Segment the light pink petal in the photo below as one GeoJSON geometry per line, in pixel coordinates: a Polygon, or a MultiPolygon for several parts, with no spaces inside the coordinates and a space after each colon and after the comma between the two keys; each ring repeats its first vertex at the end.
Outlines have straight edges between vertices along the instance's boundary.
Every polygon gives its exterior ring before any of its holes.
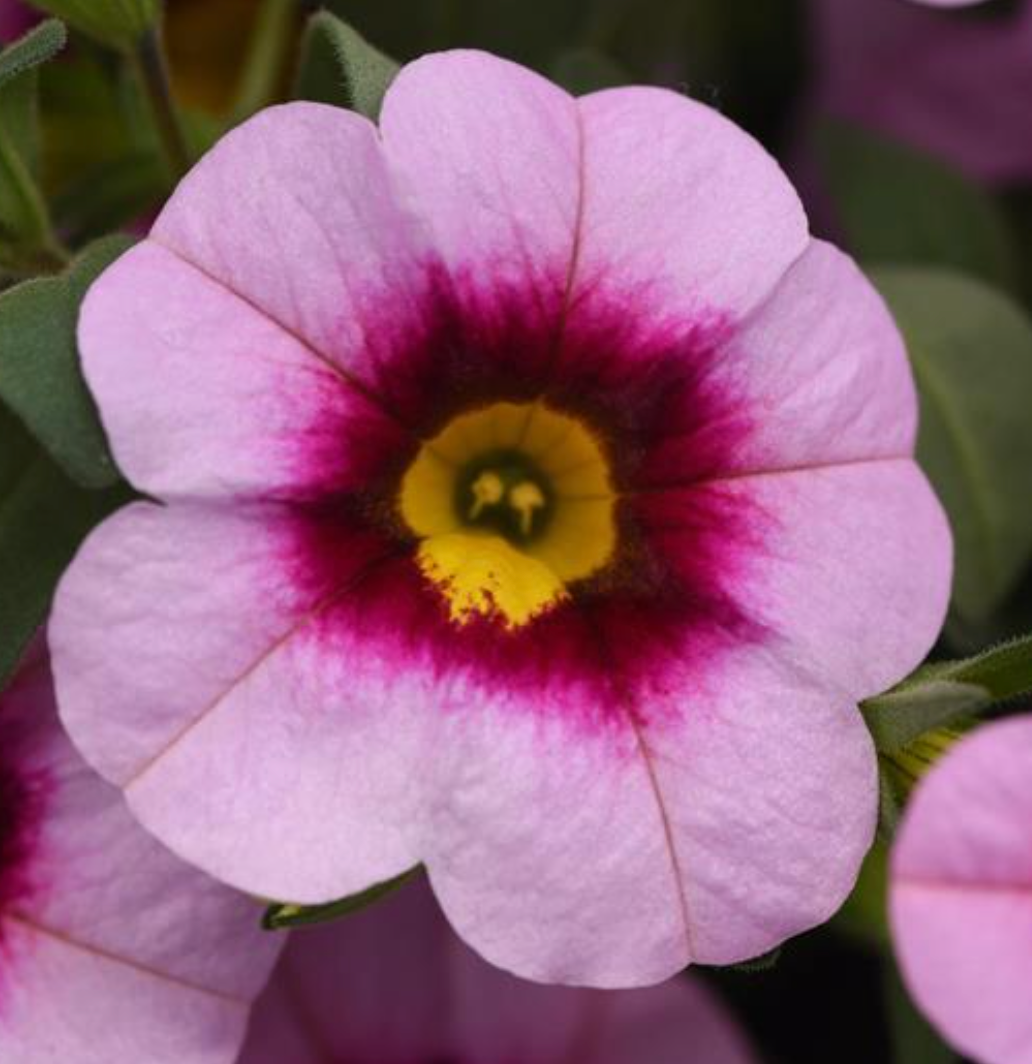
{"type": "Polygon", "coordinates": [[[743,473],[884,458],[912,456],[918,415],[915,389],[902,337],[882,299],[852,260],[828,244],[815,240],[785,275],[769,300],[749,318],[730,344],[730,352],[714,369],[714,378],[734,393],[750,415],[750,429],[736,445],[735,467],[743,473]]]}
{"type": "Polygon", "coordinates": [[[523,982],[487,965],[464,946],[448,928],[424,883],[411,883],[375,905],[335,924],[296,934],[272,985],[258,1004],[251,1035],[240,1064],[282,1064],[288,1046],[291,1064],[320,1064],[329,1059],[345,1059],[354,1064],[401,1064],[416,1060],[457,1059],[472,1064],[496,1064],[500,1060],[531,1064],[690,1064],[748,1064],[753,1059],[735,1025],[699,983],[682,978],[661,988],[619,994],[541,986],[523,982]]]}
{"type": "Polygon", "coordinates": [[[431,718],[415,719],[407,707],[420,702],[420,677],[399,677],[396,697],[384,698],[381,663],[371,654],[356,655],[345,637],[328,647],[321,640],[320,622],[347,586],[372,564],[377,547],[357,538],[342,546],[340,584],[308,587],[291,582],[294,525],[276,507],[226,508],[138,504],[117,514],[91,536],[59,589],[50,630],[63,722],[90,762],[124,789],[132,809],[165,843],[212,874],[263,896],[306,902],[328,901],[399,873],[419,862],[408,840],[423,798],[414,772],[431,718]]]}
{"type": "Polygon", "coordinates": [[[479,711],[455,720],[442,747],[448,760],[439,764],[441,791],[434,805],[425,858],[435,892],[457,932],[488,961],[525,978],[554,983],[615,987],[654,984],[672,975],[692,959],[681,908],[679,879],[674,876],[662,816],[647,762],[640,756],[633,730],[614,727],[612,735],[580,735],[563,721],[541,721],[519,704],[522,695],[517,693],[481,703],[479,711]]]}
{"type": "Polygon", "coordinates": [[[437,254],[462,293],[486,298],[515,287],[529,296],[529,303],[558,326],[576,242],[582,174],[576,104],[564,91],[527,69],[483,52],[457,51],[428,56],[406,66],[387,92],[380,120],[385,152],[409,203],[428,224],[437,254]]]}
{"type": "Polygon", "coordinates": [[[923,780],[908,808],[894,848],[891,869],[890,909],[896,950],[908,986],[929,1019],[962,1052],[988,1064],[1030,1064],[1032,1060],[1032,880],[1032,847],[1028,831],[1032,818],[1032,719],[1024,717],[987,726],[968,738],[923,780]]]}
{"type": "Polygon", "coordinates": [[[457,931],[487,960],[529,979],[600,986],[641,986],[667,978],[690,962],[728,964],[754,956],[827,919],[847,896],[873,835],[876,793],[873,748],[851,699],[748,650],[710,673],[678,668],[676,659],[655,675],[655,687],[627,710],[643,717],[679,712],[680,721],[625,729],[619,743],[542,726],[521,728],[486,714],[465,724],[465,742],[450,741],[467,773],[456,769],[436,808],[427,861],[435,891],[457,931]]]}
{"type": "Polygon", "coordinates": [[[664,311],[689,311],[738,319],[759,305],[807,245],[807,223],[799,199],[774,159],[751,137],[714,110],[677,93],[656,88],[634,87],[602,91],[579,100],[583,134],[583,203],[576,271],[579,284],[613,286],[664,311]]]}
{"type": "Polygon", "coordinates": [[[881,692],[920,664],[940,632],[948,604],[952,554],[950,530],[941,507],[917,465],[910,459],[877,459],[820,468],[792,470],[730,478],[711,485],[643,494],[634,503],[635,513],[671,558],[692,567],[693,517],[712,498],[749,507],[758,542],[736,571],[740,604],[747,615],[771,633],[770,649],[795,670],[836,683],[854,702],[881,692]]]}
{"type": "Polygon", "coordinates": [[[371,391],[381,387],[379,358],[390,348],[393,330],[403,328],[418,310],[411,298],[424,283],[425,241],[419,223],[399,204],[394,181],[387,172],[374,125],[352,112],[315,103],[297,102],[267,109],[225,136],[183,180],[152,228],[151,237],[248,301],[371,391]],[[392,320],[383,320],[382,299],[386,294],[392,301],[392,320]]]}
{"type": "Polygon", "coordinates": [[[86,375],[120,467],[137,487],[158,497],[259,495],[305,497],[366,483],[379,452],[405,447],[409,440],[403,429],[343,377],[335,365],[222,284],[154,241],[143,241],[112,266],[89,291],[80,319],[79,336],[86,375]]]}
{"type": "MultiPolygon", "coordinates": [[[[677,646],[626,708],[644,721],[637,743],[629,735],[614,751],[601,744],[483,718],[450,741],[460,751],[445,801],[439,807],[428,865],[442,904],[464,937],[493,962],[536,979],[628,983],[659,978],[691,960],[725,964],[759,953],[831,915],[847,894],[874,830],[874,751],[854,705],[902,676],[921,660],[937,634],[946,606],[950,538],[940,511],[913,462],[898,461],[728,481],[717,490],[749,498],[764,516],[766,546],[739,576],[744,607],[766,634],[752,647],[747,640],[730,656],[699,664],[677,646]],[[618,934],[620,906],[636,911],[636,936],[618,934]]],[[[640,500],[640,512],[675,559],[699,505],[691,493],[665,492],[640,500]]]]}
{"type": "Polygon", "coordinates": [[[180,863],[134,823],[118,792],[94,775],[75,753],[58,725],[46,664],[38,664],[5,697],[3,721],[8,743],[13,729],[22,733],[19,762],[34,773],[42,794],[41,818],[29,861],[31,889],[12,899],[0,914],[3,942],[0,952],[0,1058],[27,1064],[62,1058],[84,1064],[231,1064],[243,1039],[250,1003],[263,987],[282,944],[257,928],[261,907],[180,863]]]}

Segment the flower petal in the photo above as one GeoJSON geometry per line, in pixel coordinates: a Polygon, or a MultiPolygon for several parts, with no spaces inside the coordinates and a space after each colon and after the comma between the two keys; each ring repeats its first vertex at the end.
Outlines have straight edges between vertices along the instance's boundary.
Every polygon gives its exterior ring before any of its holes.
{"type": "Polygon", "coordinates": [[[1032,719],[1025,717],[989,725],[964,741],[922,781],[908,808],[892,855],[890,910],[896,949],[907,984],[925,1013],[960,1051],[988,1064],[1030,1064],[1032,1060],[1032,1013],[1028,1007],[1032,986],[1032,856],[1028,828],[1032,818],[1032,719]]]}
{"type": "Polygon", "coordinates": [[[799,199],[774,159],[755,140],[716,111],[675,92],[655,88],[633,87],[607,90],[578,100],[582,122],[584,190],[577,267],[578,282],[586,288],[615,274],[621,285],[638,284],[641,297],[651,299],[660,309],[726,315],[737,321],[763,301],[789,266],[807,247],[807,223],[799,199]]]}
{"type": "Polygon", "coordinates": [[[873,836],[876,792],[873,746],[849,700],[758,655],[743,654],[710,673],[681,667],[676,656],[653,676],[654,691],[628,697],[628,726],[619,743],[530,726],[484,714],[466,719],[464,744],[453,738],[467,773],[455,769],[437,809],[426,863],[442,906],[461,935],[488,960],[528,979],[600,986],[639,986],[663,980],[691,962],[726,964],[750,958],[827,919],[846,897],[873,836]],[[650,698],[677,704],[681,719],[649,727],[644,721],[658,709],[650,698]]]}
{"type": "Polygon", "coordinates": [[[375,393],[381,384],[379,359],[391,343],[392,328],[408,326],[415,311],[410,298],[424,283],[425,240],[418,222],[399,205],[395,185],[386,168],[375,128],[361,116],[327,105],[297,102],[266,109],[222,138],[181,183],[152,228],[150,237],[250,302],[351,377],[361,387],[375,393]],[[391,321],[383,320],[379,298],[388,292],[393,300],[391,321]]]}
{"type": "Polygon", "coordinates": [[[572,734],[565,721],[543,722],[519,709],[519,699],[549,697],[542,692],[513,692],[490,700],[489,691],[476,692],[478,709],[451,722],[446,746],[448,762],[438,764],[441,782],[424,858],[436,893],[453,926],[487,961],[523,977],[553,983],[614,987],[652,984],[671,976],[691,959],[679,894],[649,767],[640,756],[633,729],[613,728],[613,734],[591,737],[572,734]],[[627,920],[633,911],[633,934],[627,920]]]}
{"type": "Polygon", "coordinates": [[[119,794],[92,773],[74,751],[58,725],[48,671],[42,663],[26,673],[4,697],[5,743],[17,736],[19,761],[33,770],[42,787],[43,801],[31,865],[32,889],[0,911],[3,945],[0,957],[0,1057],[27,1062],[61,1058],[89,1064],[181,1063],[231,1064],[243,1039],[250,1002],[262,989],[282,944],[258,930],[259,907],[176,860],[133,822],[119,794]]]}
{"type": "MultiPolygon", "coordinates": [[[[748,428],[735,438],[730,472],[749,473],[913,455],[918,404],[903,340],[883,300],[849,257],[824,242],[814,240],[781,280],[771,296],[732,337],[708,373],[710,386],[735,396],[733,415],[746,420],[748,428]]],[[[651,483],[673,482],[690,463],[693,440],[675,436],[654,455],[648,477],[651,483]]]]}
{"type": "Polygon", "coordinates": [[[815,677],[830,677],[854,701],[877,694],[906,675],[921,662],[939,635],[948,604],[952,551],[951,534],[941,507],[917,465],[911,459],[892,459],[737,477],[700,487],[644,493],[633,502],[634,513],[674,565],[690,573],[699,563],[694,555],[696,516],[720,498],[730,505],[748,503],[760,533],[732,563],[723,563],[741,611],[769,634],[767,645],[790,665],[815,677]]]}
{"type": "Polygon", "coordinates": [[[406,200],[425,220],[433,236],[435,252],[460,288],[470,287],[482,295],[482,281],[489,275],[488,293],[516,286],[528,292],[528,311],[548,318],[558,328],[577,236],[581,175],[580,143],[575,100],[553,84],[523,67],[481,52],[453,51],[424,57],[404,67],[385,97],[380,122],[385,152],[406,193],[406,200]]]}
{"type": "MultiPolygon", "coordinates": [[[[406,710],[413,697],[381,702],[381,689],[366,690],[346,642],[323,646],[321,625],[341,595],[379,558],[380,543],[360,533],[333,544],[341,562],[326,585],[301,586],[290,582],[298,521],[277,508],[232,509],[137,504],[120,512],[92,535],[59,591],[50,630],[63,722],[91,763],[123,788],[136,815],[172,848],[219,878],[268,897],[301,902],[325,902],[400,873],[418,862],[402,826],[416,823],[420,796],[413,771],[423,733],[406,710]],[[137,603],[165,602],[164,610],[137,607],[137,603]],[[118,577],[133,572],[132,590],[118,577]]],[[[376,673],[379,663],[368,657],[364,669],[376,673]]]]}
{"type": "Polygon", "coordinates": [[[90,288],[78,327],[86,377],[98,403],[119,466],[139,489],[167,499],[179,496],[262,496],[303,498],[366,485],[378,476],[380,455],[408,447],[408,433],[342,376],[334,365],[241,297],[154,241],[145,241],[124,256],[90,288]]]}

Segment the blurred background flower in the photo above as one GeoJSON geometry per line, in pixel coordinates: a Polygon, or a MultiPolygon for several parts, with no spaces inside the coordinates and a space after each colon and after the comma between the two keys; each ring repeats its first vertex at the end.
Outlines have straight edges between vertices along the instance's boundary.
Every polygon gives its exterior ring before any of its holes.
{"type": "Polygon", "coordinates": [[[1032,138],[1029,134],[1029,100],[1032,96],[1032,2],[1020,0],[999,11],[997,2],[969,12],[935,10],[898,0],[811,0],[811,53],[814,73],[809,105],[817,115],[847,120],[907,142],[947,160],[968,175],[1004,185],[1032,178],[1032,138]]]}
{"type": "Polygon", "coordinates": [[[989,725],[962,741],[921,783],[909,805],[893,851],[891,870],[892,928],[906,983],[927,1015],[958,1049],[987,1064],[1032,1064],[1032,717],[1025,716],[989,725]]]}
{"type": "Polygon", "coordinates": [[[753,1064],[758,1062],[740,1028],[714,994],[696,977],[681,976],[660,987],[621,993],[542,986],[524,982],[486,964],[461,943],[446,923],[423,877],[397,888],[394,894],[334,925],[295,931],[268,990],[256,1006],[251,1032],[239,1064],[326,1064],[330,1061],[365,1064],[451,1061],[475,1064],[753,1064]]]}

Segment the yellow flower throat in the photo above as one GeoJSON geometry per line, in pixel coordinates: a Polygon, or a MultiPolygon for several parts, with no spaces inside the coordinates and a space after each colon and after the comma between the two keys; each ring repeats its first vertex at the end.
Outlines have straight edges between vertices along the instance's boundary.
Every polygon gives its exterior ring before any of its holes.
{"type": "Polygon", "coordinates": [[[539,403],[518,404],[502,402],[458,416],[423,447],[403,478],[398,502],[403,519],[420,540],[417,564],[446,600],[451,619],[461,625],[479,616],[494,616],[509,628],[517,628],[568,598],[570,584],[598,572],[611,558],[617,545],[614,512],[616,500],[608,463],[598,439],[582,422],[539,403]]]}

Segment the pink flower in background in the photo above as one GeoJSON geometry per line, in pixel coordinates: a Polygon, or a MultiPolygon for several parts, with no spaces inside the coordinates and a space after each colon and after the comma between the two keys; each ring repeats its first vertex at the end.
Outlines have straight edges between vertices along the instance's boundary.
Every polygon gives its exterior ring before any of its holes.
{"type": "Polygon", "coordinates": [[[245,1035],[250,1004],[264,985],[282,942],[258,929],[260,912],[256,905],[176,860],[134,823],[117,791],[94,774],[75,753],[58,724],[46,657],[37,653],[0,700],[0,1059],[7,1064],[41,1064],[57,1060],[86,1064],[232,1064],[245,1035]]]}
{"type": "Polygon", "coordinates": [[[39,19],[38,13],[16,0],[0,0],[0,45],[16,40],[39,19]]]}
{"type": "Polygon", "coordinates": [[[1018,182],[1032,178],[1032,138],[1029,134],[1029,100],[1032,96],[1032,2],[1023,0],[1014,14],[976,19],[923,9],[920,4],[886,0],[811,0],[812,54],[816,67],[814,91],[808,108],[815,114],[849,120],[905,141],[948,160],[972,176],[996,182],[1018,182]]]}
{"type": "Polygon", "coordinates": [[[139,820],[183,857],[254,894],[302,903],[326,902],[425,863],[435,892],[458,932],[492,963],[535,979],[607,986],[655,983],[691,962],[734,963],[827,919],[849,891],[875,828],[875,757],[855,701],[889,686],[923,659],[943,620],[950,580],[950,532],[913,455],[917,402],[901,339],[881,300],[847,257],[809,236],[799,200],[771,157],[718,113],[672,92],[632,87],[575,99],[527,70],[484,54],[456,51],[408,65],[387,94],[379,131],[356,114],[304,102],[268,110],[227,136],[186,178],[145,239],[101,277],[86,300],[79,329],[85,369],[121,469],[151,499],[126,508],[93,534],[61,584],[51,630],[62,717],[87,758],[122,789],[139,820]]]}
{"type": "Polygon", "coordinates": [[[239,1064],[406,1064],[431,1061],[470,1064],[674,1064],[751,1064],[755,1060],[740,1030],[700,980],[679,977],[661,987],[619,993],[538,986],[518,980],[483,963],[452,934],[424,884],[412,882],[381,902],[334,925],[295,932],[269,989],[256,1006],[250,1038],[239,1064]]]}
{"type": "Polygon", "coordinates": [[[906,982],[923,1011],[955,1047],[985,1064],[1032,1064],[1032,718],[1024,717],[986,726],[964,741],[925,778],[911,802],[895,845],[891,868],[891,916],[896,949],[906,982]]]}

